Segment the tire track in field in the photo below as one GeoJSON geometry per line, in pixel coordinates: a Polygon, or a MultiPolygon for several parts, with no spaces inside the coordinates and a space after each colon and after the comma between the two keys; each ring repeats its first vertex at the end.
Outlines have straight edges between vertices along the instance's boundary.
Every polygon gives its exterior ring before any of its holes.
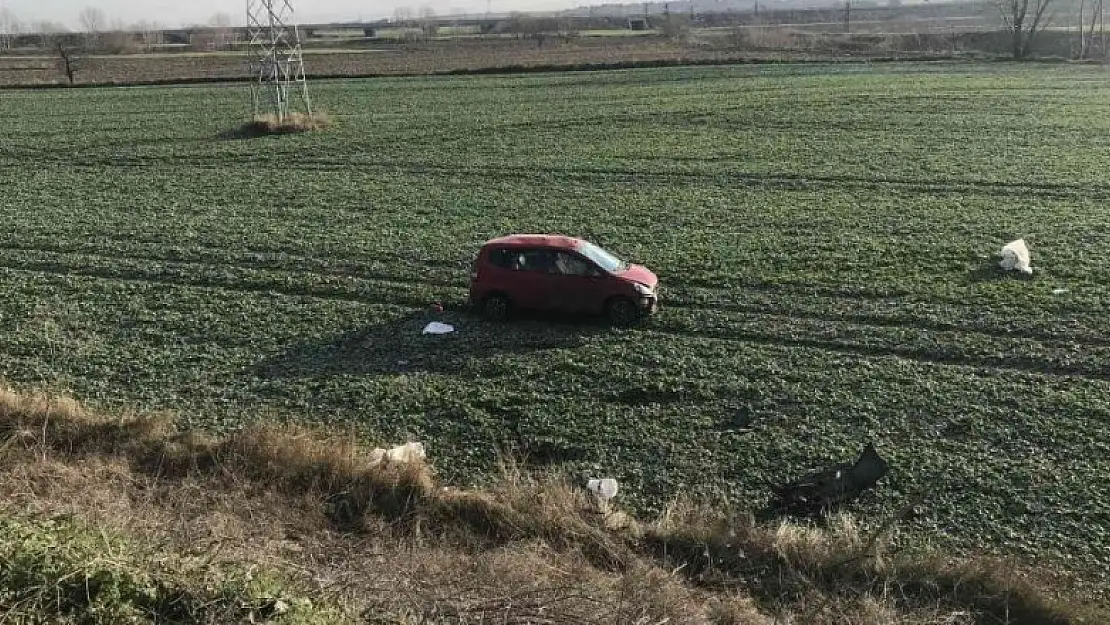
{"type": "MultiPolygon", "coordinates": [[[[892,188],[923,193],[949,193],[963,195],[974,194],[1005,197],[1039,197],[1049,199],[1066,199],[1078,197],[1092,199],[1110,199],[1110,185],[1093,183],[1081,184],[1053,183],[1013,183],[1000,181],[947,179],[927,180],[911,178],[840,175],[816,175],[781,172],[646,170],[623,167],[571,167],[475,166],[446,165],[415,161],[377,162],[359,164],[360,169],[365,169],[412,174],[436,174],[518,181],[524,178],[546,183],[553,177],[585,182],[611,181],[709,183],[721,186],[759,186],[787,190],[810,190],[832,188],[875,190],[892,188]]],[[[306,167],[347,171],[353,165],[349,160],[335,161],[325,158],[309,159],[301,161],[306,167]]]]}
{"type": "MultiPolygon", "coordinates": [[[[303,288],[291,288],[279,278],[271,276],[245,276],[238,282],[205,276],[176,275],[132,268],[78,267],[59,262],[0,260],[0,267],[12,270],[60,276],[79,276],[115,281],[145,283],[179,287],[208,288],[236,292],[303,297],[329,300],[422,307],[429,301],[427,294],[407,292],[414,282],[402,280],[363,280],[370,283],[384,283],[390,287],[376,293],[353,284],[346,291],[325,285],[307,285],[303,288]]],[[[962,347],[939,345],[935,348],[856,344],[836,338],[819,338],[804,336],[813,328],[802,328],[802,336],[793,337],[757,329],[731,328],[700,330],[679,327],[656,326],[653,331],[679,336],[743,341],[761,344],[818,348],[867,356],[894,356],[939,364],[957,364],[1024,371],[1052,375],[1074,375],[1097,379],[1106,378],[1106,371],[1086,365],[1053,364],[1042,359],[1022,355],[990,357],[961,353],[962,347]]],[[[851,316],[791,314],[781,314],[735,305],[734,309],[751,313],[768,320],[767,325],[774,327],[773,320],[820,321],[832,323],[831,331],[841,332],[856,324],[861,330],[869,327],[926,331],[933,329],[962,337],[986,336],[995,338],[1032,340],[1049,349],[1060,348],[1036,336],[1032,337],[974,329],[941,327],[931,328],[918,324],[865,316],[858,325],[851,316]]],[[[720,308],[680,302],[677,308],[710,313],[720,312],[720,308]]],[[[192,265],[219,269],[223,266],[198,262],[192,265]]],[[[292,277],[296,272],[286,270],[273,272],[292,277]]],[[[333,275],[298,272],[327,278],[333,275]]]]}
{"type": "Polygon", "coordinates": [[[784,336],[770,332],[735,329],[696,330],[681,328],[652,326],[644,331],[648,334],[657,334],[683,339],[704,339],[728,341],[774,347],[814,349],[838,354],[874,358],[895,357],[928,365],[968,367],[1056,377],[1077,378],[1101,382],[1110,380],[1110,369],[1094,370],[1084,366],[1054,365],[1024,356],[989,357],[954,353],[933,353],[929,350],[911,347],[862,345],[827,339],[784,336]]]}
{"type": "MultiPolygon", "coordinates": [[[[449,261],[437,259],[415,258],[394,252],[384,252],[377,250],[353,255],[349,253],[328,252],[327,260],[356,263],[369,261],[388,262],[400,262],[423,265],[442,269],[469,270],[471,258],[461,261],[449,261]]],[[[126,244],[138,244],[163,248],[180,242],[170,237],[141,237],[130,233],[124,234],[107,232],[99,234],[102,238],[126,244]]],[[[260,247],[246,245],[237,247],[247,254],[284,255],[294,259],[320,263],[319,258],[303,254],[302,249],[294,246],[260,247]]],[[[28,245],[26,250],[78,254],[101,249],[87,244],[65,246],[52,243],[46,246],[40,243],[33,246],[28,245]]],[[[191,244],[188,249],[200,253],[224,253],[229,248],[207,246],[191,244]]],[[[0,245],[0,249],[21,249],[22,243],[5,242],[0,245]]],[[[172,262],[173,257],[166,257],[172,262]]]]}
{"type": "Polygon", "coordinates": [[[1110,347],[1110,337],[1096,336],[1078,336],[1056,335],[1038,331],[1019,331],[1003,328],[976,326],[970,327],[954,323],[921,319],[901,320],[874,314],[802,312],[781,311],[758,306],[729,302],[725,303],[703,304],[679,300],[667,300],[662,303],[669,308],[710,313],[727,312],[804,321],[819,321],[833,323],[843,323],[884,328],[929,330],[959,334],[974,334],[1004,339],[1029,339],[1054,347],[1066,347],[1070,344],[1095,347],[1110,347]]]}
{"type": "MultiPolygon", "coordinates": [[[[726,293],[740,290],[766,294],[782,294],[799,296],[804,298],[817,297],[841,300],[860,300],[886,303],[896,299],[902,305],[922,304],[947,304],[962,305],[967,303],[967,296],[933,294],[902,288],[884,286],[880,289],[857,286],[850,286],[797,282],[771,282],[745,277],[737,284],[721,287],[721,279],[675,278],[661,277],[661,283],[666,290],[675,292],[698,289],[716,293],[726,293]]],[[[1097,305],[1093,307],[1085,307],[1070,303],[1066,307],[1062,303],[1041,309],[1064,313],[1082,312],[1103,315],[1104,307],[1097,305]]],[[[672,301],[684,301],[680,298],[672,301]]]]}
{"type": "MultiPolygon", "coordinates": [[[[422,306],[426,304],[427,296],[407,293],[408,288],[421,285],[462,290],[464,284],[438,280],[407,279],[385,274],[360,274],[315,271],[287,266],[268,267],[265,271],[286,276],[307,275],[324,279],[345,278],[354,282],[382,283],[390,286],[383,293],[371,295],[357,284],[347,284],[340,288],[325,284],[310,285],[303,288],[288,288],[280,276],[244,276],[242,281],[172,273],[176,269],[196,267],[217,271],[230,267],[250,271],[257,271],[259,266],[249,263],[209,263],[197,260],[167,262],[165,267],[149,269],[140,268],[84,267],[65,262],[32,260],[16,261],[0,259],[0,266],[15,270],[34,271],[63,275],[78,275],[109,280],[123,280],[257,293],[272,293],[289,296],[373,303],[381,303],[383,295],[392,304],[422,306]]],[[[1064,349],[1077,346],[1104,347],[1110,345],[1110,340],[1090,337],[1063,337],[1035,332],[1017,332],[1001,328],[963,327],[954,324],[916,319],[901,320],[875,315],[787,312],[756,305],[726,302],[702,304],[678,300],[666,303],[668,307],[710,314],[734,312],[761,317],[773,327],[775,321],[817,321],[842,326],[849,325],[899,330],[927,331],[932,330],[962,337],[986,336],[991,338],[1034,341],[1049,349],[1064,349]]],[[[154,257],[145,255],[105,256],[81,253],[75,256],[113,261],[121,258],[144,261],[154,257]]],[[[724,316],[724,322],[736,322],[724,316]]]]}
{"type": "Polygon", "coordinates": [[[270,283],[234,283],[202,277],[155,275],[138,270],[119,270],[73,267],[51,263],[16,263],[0,260],[0,269],[60,277],[71,277],[76,276],[118,282],[219,290],[223,291],[291,297],[302,297],[326,300],[376,304],[390,304],[423,308],[429,304],[429,298],[416,295],[407,295],[397,289],[384,293],[362,292],[343,292],[322,288],[290,288],[270,283]]]}
{"type": "MultiPolygon", "coordinates": [[[[441,164],[424,161],[353,161],[349,158],[340,159],[303,157],[298,168],[304,171],[347,172],[354,166],[361,172],[410,175],[433,175],[456,178],[479,178],[504,182],[528,180],[538,183],[549,183],[553,178],[583,183],[646,182],[675,185],[710,185],[728,188],[741,187],[764,188],[788,191],[809,191],[829,189],[874,190],[894,190],[934,195],[977,195],[990,197],[1056,199],[1110,199],[1110,186],[1096,183],[1012,183],[1000,181],[947,179],[927,180],[894,177],[886,178],[844,175],[821,175],[781,172],[647,170],[624,167],[531,167],[498,165],[480,166],[458,163],[441,164]]],[[[219,158],[196,156],[176,156],[171,158],[121,155],[76,157],[69,151],[45,158],[41,152],[34,155],[34,160],[66,165],[67,169],[82,167],[95,170],[99,176],[105,168],[165,169],[186,166],[208,171],[225,167],[219,158]]],[[[261,164],[269,159],[256,159],[261,164]]]]}
{"type": "MultiPolygon", "coordinates": [[[[697,330],[654,326],[643,331],[647,335],[657,334],[682,339],[705,339],[731,341],[774,347],[797,347],[871,358],[895,357],[938,366],[959,366],[1061,377],[1075,377],[1096,381],[1110,380],[1110,371],[1092,371],[1089,367],[1053,365],[1025,356],[1003,357],[987,357],[953,353],[931,353],[927,350],[911,347],[859,345],[831,339],[781,336],[772,332],[732,329],[697,330]]],[[[319,291],[310,289],[278,289],[268,285],[222,284],[210,280],[160,277],[119,275],[120,272],[103,272],[77,269],[67,270],[54,267],[5,267],[11,270],[65,277],[74,275],[115,281],[162,285],[174,287],[210,288],[227,291],[379,304],[384,303],[422,307],[427,304],[426,298],[391,294],[387,301],[380,297],[319,291]]]]}
{"type": "MultiPolygon", "coordinates": [[[[105,253],[82,250],[66,249],[60,246],[13,244],[0,244],[0,253],[7,251],[32,252],[45,255],[76,256],[104,261],[130,261],[160,263],[171,267],[179,265],[218,269],[227,267],[249,271],[266,271],[290,273],[312,274],[325,278],[342,278],[391,283],[400,285],[421,284],[438,287],[463,288],[466,283],[423,277],[402,278],[388,273],[347,269],[325,269],[326,263],[320,259],[311,257],[292,257],[292,263],[284,263],[280,260],[261,260],[257,261],[223,260],[212,262],[194,258],[184,258],[165,255],[134,253],[105,253]],[[303,265],[315,265],[315,268],[303,265]],[[303,263],[301,267],[294,264],[303,263]]],[[[214,252],[225,252],[223,248],[213,248],[214,252]]]]}

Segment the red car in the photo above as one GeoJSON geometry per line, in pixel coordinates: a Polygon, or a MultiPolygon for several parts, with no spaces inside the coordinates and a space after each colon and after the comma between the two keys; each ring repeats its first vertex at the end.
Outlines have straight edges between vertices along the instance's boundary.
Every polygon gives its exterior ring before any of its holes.
{"type": "Polygon", "coordinates": [[[514,309],[551,310],[574,313],[604,314],[614,323],[625,325],[633,323],[658,310],[657,276],[644,267],[626,263],[594,244],[571,237],[547,235],[513,235],[491,240],[484,244],[473,264],[470,292],[471,303],[491,320],[502,320],[514,309]]]}

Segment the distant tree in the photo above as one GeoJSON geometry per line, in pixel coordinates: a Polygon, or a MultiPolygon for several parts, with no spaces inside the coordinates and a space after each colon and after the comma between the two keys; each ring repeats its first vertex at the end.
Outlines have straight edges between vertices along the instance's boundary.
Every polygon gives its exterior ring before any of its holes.
{"type": "Polygon", "coordinates": [[[0,50],[8,49],[11,45],[11,40],[10,36],[19,34],[23,31],[23,26],[12,11],[6,7],[0,7],[0,50]]]}
{"type": "Polygon", "coordinates": [[[684,15],[674,14],[668,14],[663,18],[660,28],[662,33],[669,38],[676,40],[684,39],[689,34],[690,24],[688,17],[684,15]]]}
{"type": "Polygon", "coordinates": [[[412,22],[414,14],[412,9],[409,7],[395,7],[393,14],[393,21],[399,25],[406,25],[412,22]]]}
{"type": "Polygon", "coordinates": [[[1012,57],[1016,60],[1025,59],[1029,54],[1037,34],[1044,30],[1051,20],[1045,17],[1046,10],[1053,0],[997,0],[1004,23],[1011,37],[1011,49],[1012,57]]]}
{"type": "Polygon", "coordinates": [[[139,51],[142,47],[137,33],[132,31],[122,20],[116,19],[105,32],[100,34],[99,41],[97,41],[97,50],[113,54],[133,53],[139,51]]]}
{"type": "Polygon", "coordinates": [[[189,40],[192,48],[201,51],[213,51],[231,48],[237,40],[237,34],[234,28],[231,16],[225,13],[217,13],[212,16],[203,24],[196,24],[190,27],[194,31],[189,40]]]}
{"type": "Polygon", "coordinates": [[[229,14],[220,12],[214,15],[210,18],[209,23],[213,31],[213,46],[217,49],[226,49],[231,47],[235,42],[235,33],[231,16],[229,14]]]}
{"type": "Polygon", "coordinates": [[[157,45],[162,44],[162,33],[165,27],[155,22],[140,21],[128,27],[129,30],[137,34],[139,44],[144,52],[150,53],[157,45]]]}
{"type": "Polygon", "coordinates": [[[517,35],[517,37],[534,38],[537,42],[537,47],[542,47],[545,39],[545,31],[543,22],[535,16],[520,12],[514,12],[509,15],[507,22],[504,25],[504,30],[517,35]]]}
{"type": "Polygon", "coordinates": [[[38,21],[31,25],[29,32],[50,37],[69,32],[69,29],[63,24],[59,22],[45,21],[38,21]]]}
{"type": "Polygon", "coordinates": [[[101,33],[106,29],[107,19],[103,10],[95,7],[87,7],[79,13],[79,22],[81,27],[81,31],[84,35],[85,47],[88,49],[95,49],[100,47],[101,39],[101,33]]]}
{"type": "MultiPolygon", "coordinates": [[[[1090,22],[1086,32],[1084,22],[1085,17],[1086,2],[1081,1],[1079,8],[1079,18],[1078,16],[1080,44],[1078,58],[1083,59],[1088,58],[1095,38],[1095,28],[1103,14],[1103,0],[1091,0],[1090,22]]],[[[1103,50],[1104,55],[1107,52],[1103,50]]]]}
{"type": "Polygon", "coordinates": [[[70,30],[63,23],[47,21],[38,21],[31,24],[31,27],[27,31],[33,34],[38,34],[39,38],[39,47],[48,52],[57,52],[57,43],[64,40],[65,34],[70,30]]]}
{"type": "Polygon", "coordinates": [[[438,23],[434,9],[429,5],[424,5],[420,11],[420,26],[425,37],[435,37],[438,31],[438,23]]]}
{"type": "Polygon", "coordinates": [[[103,10],[95,7],[87,7],[79,13],[79,21],[83,32],[88,33],[96,33],[101,32],[106,29],[107,19],[103,10]]]}

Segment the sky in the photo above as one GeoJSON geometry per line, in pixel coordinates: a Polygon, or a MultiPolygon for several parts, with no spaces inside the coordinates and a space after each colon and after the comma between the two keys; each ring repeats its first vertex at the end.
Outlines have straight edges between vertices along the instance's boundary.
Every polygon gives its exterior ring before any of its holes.
{"type": "MultiPolygon", "coordinates": [[[[78,16],[83,9],[90,6],[102,9],[111,23],[119,20],[127,24],[140,21],[157,22],[168,27],[174,27],[207,22],[217,13],[229,14],[235,23],[245,22],[246,0],[0,0],[0,7],[7,7],[21,22],[30,23],[45,21],[60,22],[76,30],[79,23],[78,16]]],[[[587,4],[586,0],[380,0],[373,2],[354,0],[293,0],[298,22],[305,23],[318,22],[368,20],[391,16],[397,7],[409,7],[415,15],[422,7],[429,6],[438,14],[476,12],[485,12],[489,8],[492,12],[554,10],[587,4]]]]}

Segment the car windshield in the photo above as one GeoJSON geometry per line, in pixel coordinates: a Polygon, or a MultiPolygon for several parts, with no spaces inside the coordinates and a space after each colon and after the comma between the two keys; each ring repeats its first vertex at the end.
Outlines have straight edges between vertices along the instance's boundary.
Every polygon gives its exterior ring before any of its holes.
{"type": "Polygon", "coordinates": [[[611,273],[623,271],[627,267],[627,263],[619,259],[603,249],[595,245],[588,242],[584,242],[577,250],[606,271],[611,273]]]}

